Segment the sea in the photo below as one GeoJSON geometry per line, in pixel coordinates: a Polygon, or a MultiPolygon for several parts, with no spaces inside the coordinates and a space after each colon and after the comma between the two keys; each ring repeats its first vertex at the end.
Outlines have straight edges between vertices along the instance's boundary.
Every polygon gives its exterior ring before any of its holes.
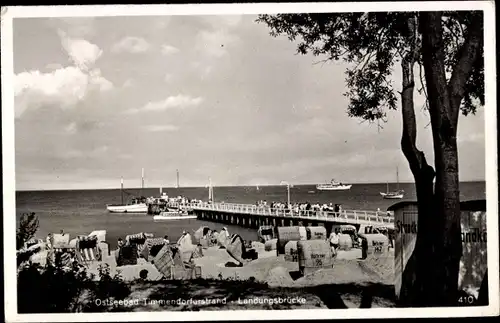
{"type": "MultiPolygon", "coordinates": [[[[107,230],[107,239],[111,248],[115,248],[119,237],[123,238],[127,235],[143,232],[152,233],[157,237],[168,235],[170,240],[174,241],[179,238],[183,230],[192,233],[201,226],[208,226],[219,231],[225,225],[230,233],[236,233],[246,240],[253,240],[257,238],[256,230],[230,225],[191,219],[154,222],[152,216],[143,214],[123,214],[107,213],[106,204],[117,204],[121,202],[121,189],[89,190],[16,191],[16,228],[22,213],[35,212],[39,219],[39,227],[35,238],[44,239],[50,233],[58,233],[62,230],[73,238],[79,235],[86,235],[95,230],[107,230]]],[[[297,185],[290,188],[290,198],[292,203],[299,202],[341,204],[343,209],[367,210],[368,211],[385,210],[394,203],[406,200],[416,200],[414,183],[400,183],[399,188],[405,190],[404,200],[386,200],[381,197],[380,192],[386,192],[386,183],[383,184],[354,184],[350,190],[342,191],[317,191],[314,185],[297,185]]],[[[287,188],[283,186],[235,186],[231,187],[213,187],[214,202],[253,204],[264,199],[267,203],[287,201],[287,188]]],[[[200,187],[181,187],[179,188],[163,188],[162,191],[171,197],[181,196],[191,199],[208,200],[208,188],[200,187]]],[[[486,199],[486,182],[464,182],[460,183],[461,200],[486,199]]],[[[160,196],[160,188],[146,188],[144,189],[126,189],[127,195],[160,196]]],[[[389,184],[393,189],[396,184],[389,184]]]]}

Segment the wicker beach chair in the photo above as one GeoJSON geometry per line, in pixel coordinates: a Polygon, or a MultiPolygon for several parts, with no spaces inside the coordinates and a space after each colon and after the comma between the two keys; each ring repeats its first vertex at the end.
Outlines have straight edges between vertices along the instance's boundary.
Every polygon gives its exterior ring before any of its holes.
{"type": "Polygon", "coordinates": [[[97,236],[80,236],[77,242],[75,250],[76,258],[78,262],[85,265],[89,265],[90,263],[99,261],[103,258],[97,243],[98,241],[97,236]]]}

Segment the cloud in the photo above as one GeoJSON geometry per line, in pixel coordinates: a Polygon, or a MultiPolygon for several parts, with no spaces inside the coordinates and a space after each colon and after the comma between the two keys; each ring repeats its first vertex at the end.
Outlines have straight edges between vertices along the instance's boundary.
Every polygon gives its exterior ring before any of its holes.
{"type": "Polygon", "coordinates": [[[161,48],[161,53],[166,56],[175,54],[179,52],[179,49],[175,47],[170,45],[164,44],[161,48]]]}
{"type": "Polygon", "coordinates": [[[100,69],[93,68],[93,64],[102,55],[102,50],[94,44],[82,39],[74,39],[67,37],[65,32],[58,31],[62,45],[66,51],[73,65],[65,67],[58,65],[51,64],[51,67],[56,69],[48,73],[44,73],[39,70],[26,71],[15,75],[14,79],[15,103],[15,114],[18,119],[27,109],[34,108],[38,108],[45,105],[54,105],[64,109],[75,107],[77,103],[83,101],[88,94],[94,90],[101,92],[109,91],[113,88],[113,84],[101,75],[100,69]]]}
{"type": "Polygon", "coordinates": [[[143,38],[127,36],[117,43],[112,46],[112,51],[116,53],[127,52],[135,54],[147,52],[150,48],[150,44],[143,38]]]}
{"type": "Polygon", "coordinates": [[[61,38],[62,45],[65,50],[69,56],[73,64],[79,68],[85,71],[89,69],[89,67],[93,65],[102,54],[103,52],[98,46],[87,41],[83,39],[76,39],[68,37],[65,32],[59,30],[58,33],[61,38]]]}
{"type": "Polygon", "coordinates": [[[150,102],[141,108],[138,108],[127,110],[126,114],[133,114],[141,112],[164,111],[173,108],[182,108],[190,106],[196,106],[203,102],[203,98],[199,97],[192,97],[185,95],[180,94],[176,96],[170,96],[164,100],[154,102],[150,102]]]}
{"type": "Polygon", "coordinates": [[[150,125],[144,127],[145,130],[151,132],[171,132],[176,131],[180,128],[174,125],[150,125]]]}
{"type": "Polygon", "coordinates": [[[16,98],[15,107],[16,117],[20,117],[28,108],[37,108],[44,105],[53,104],[63,109],[73,108],[79,102],[83,101],[87,94],[94,89],[102,92],[110,90],[113,86],[111,82],[101,76],[100,71],[96,70],[88,74],[78,68],[73,66],[69,66],[49,73],[43,73],[38,70],[20,73],[15,75],[14,82],[15,94],[16,98]]]}

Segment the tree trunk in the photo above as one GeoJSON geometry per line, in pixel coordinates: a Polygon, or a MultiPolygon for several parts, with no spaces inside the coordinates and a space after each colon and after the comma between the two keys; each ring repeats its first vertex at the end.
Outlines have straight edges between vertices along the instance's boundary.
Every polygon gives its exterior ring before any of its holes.
{"type": "Polygon", "coordinates": [[[458,155],[456,135],[457,129],[457,124],[449,94],[445,71],[441,13],[436,12],[421,13],[420,23],[422,28],[422,58],[425,70],[425,76],[433,138],[436,174],[435,193],[432,205],[435,210],[428,215],[420,214],[419,221],[425,218],[427,230],[424,235],[429,235],[429,243],[427,251],[432,253],[432,267],[431,278],[423,291],[423,296],[431,306],[451,306],[457,304],[459,264],[462,252],[460,217],[460,203],[458,169],[458,155]]]}
{"type": "Polygon", "coordinates": [[[414,177],[418,204],[418,235],[414,252],[406,265],[402,278],[402,283],[400,295],[400,305],[405,307],[414,306],[427,306],[427,298],[423,297],[424,292],[428,290],[434,280],[428,281],[432,276],[429,258],[432,254],[433,246],[432,237],[436,235],[429,231],[435,229],[431,222],[436,216],[432,216],[434,200],[433,182],[434,178],[434,169],[427,163],[424,153],[416,147],[417,132],[413,98],[414,90],[414,75],[413,70],[417,57],[420,52],[420,46],[418,42],[417,18],[415,17],[408,22],[408,29],[411,36],[410,43],[410,50],[402,61],[402,69],[403,77],[401,97],[402,101],[402,112],[403,124],[401,144],[402,149],[414,177]]]}

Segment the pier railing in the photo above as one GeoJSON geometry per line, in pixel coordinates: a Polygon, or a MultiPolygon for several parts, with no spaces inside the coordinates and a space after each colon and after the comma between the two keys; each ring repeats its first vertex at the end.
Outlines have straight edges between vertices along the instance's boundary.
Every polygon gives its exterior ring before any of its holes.
{"type": "Polygon", "coordinates": [[[260,206],[249,204],[223,203],[213,203],[199,202],[180,205],[171,205],[195,210],[218,211],[229,213],[245,214],[254,215],[292,218],[317,219],[350,223],[373,223],[383,225],[393,225],[394,221],[393,217],[381,214],[375,211],[353,210],[342,210],[337,212],[318,210],[301,210],[297,211],[293,209],[271,208],[268,206],[260,206]]]}

